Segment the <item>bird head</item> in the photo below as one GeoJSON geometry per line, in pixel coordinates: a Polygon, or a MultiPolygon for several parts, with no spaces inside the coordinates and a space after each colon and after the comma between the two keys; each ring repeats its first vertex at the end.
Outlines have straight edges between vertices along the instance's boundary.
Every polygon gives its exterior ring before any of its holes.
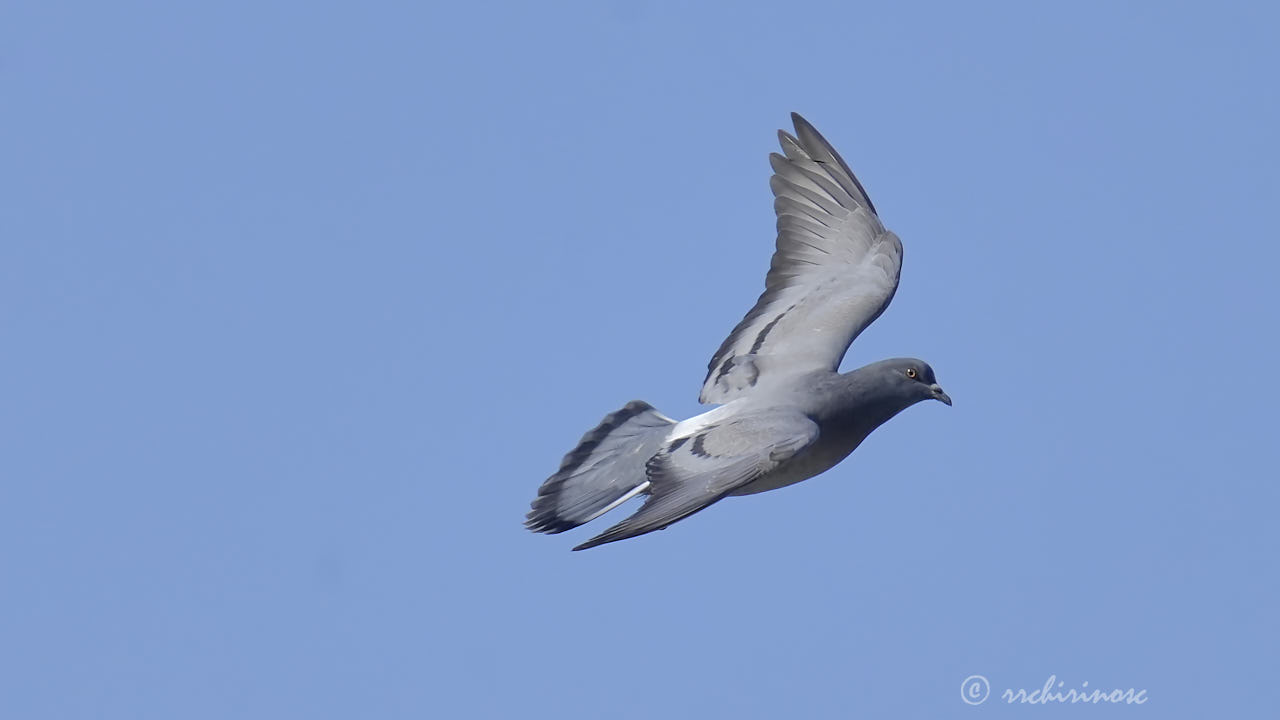
{"type": "Polygon", "coordinates": [[[915,402],[932,399],[937,400],[951,406],[952,400],[937,382],[934,371],[930,365],[922,360],[911,358],[896,358],[883,361],[878,369],[900,395],[915,402]]]}

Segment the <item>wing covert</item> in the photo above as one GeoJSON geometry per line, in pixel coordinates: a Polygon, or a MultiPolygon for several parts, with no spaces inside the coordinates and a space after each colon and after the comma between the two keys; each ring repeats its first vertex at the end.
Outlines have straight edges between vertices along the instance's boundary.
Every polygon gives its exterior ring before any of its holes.
{"type": "Polygon", "coordinates": [[[574,548],[580,550],[662,529],[716,502],[735,490],[770,472],[809,446],[818,438],[819,428],[814,422],[796,411],[772,410],[730,418],[722,422],[702,428],[693,434],[672,440],[648,462],[646,469],[650,484],[649,497],[637,512],[596,537],[574,548]]]}

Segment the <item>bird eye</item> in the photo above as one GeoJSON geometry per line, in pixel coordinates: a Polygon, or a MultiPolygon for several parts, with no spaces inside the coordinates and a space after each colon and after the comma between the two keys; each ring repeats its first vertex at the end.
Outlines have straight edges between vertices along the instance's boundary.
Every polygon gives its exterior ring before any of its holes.
{"type": "Polygon", "coordinates": [[[907,377],[913,379],[917,378],[917,371],[913,368],[907,368],[906,373],[907,377]]]}

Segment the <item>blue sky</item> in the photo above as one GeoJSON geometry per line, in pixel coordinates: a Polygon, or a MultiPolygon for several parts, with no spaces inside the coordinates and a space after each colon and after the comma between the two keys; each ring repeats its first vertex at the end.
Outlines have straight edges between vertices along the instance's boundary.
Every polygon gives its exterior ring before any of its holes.
{"type": "Polygon", "coordinates": [[[1275,9],[1263,3],[756,4],[133,3],[15,3],[4,8],[0,33],[0,578],[0,714],[13,718],[892,717],[1256,717],[1274,712],[1274,672],[1280,665],[1275,387],[1280,143],[1275,9]],[[906,248],[903,281],[892,307],[851,349],[845,368],[901,354],[928,359],[956,406],[919,405],[890,422],[836,470],[791,489],[727,501],[664,532],[582,553],[568,552],[601,526],[547,538],[520,527],[529,500],[585,430],[634,397],[682,418],[693,414],[707,359],[759,294],[774,239],[767,156],[791,110],[803,112],[843,153],[906,248]],[[1040,688],[1051,674],[1071,687],[1146,689],[1149,702],[1124,708],[1010,707],[996,697],[1003,689],[1040,688]],[[993,698],[975,709],[960,700],[960,683],[975,673],[989,678],[993,698]]]}

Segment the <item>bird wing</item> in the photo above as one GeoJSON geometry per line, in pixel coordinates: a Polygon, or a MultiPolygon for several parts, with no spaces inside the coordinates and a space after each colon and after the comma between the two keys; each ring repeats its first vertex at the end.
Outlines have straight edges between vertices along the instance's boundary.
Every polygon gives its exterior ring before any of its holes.
{"type": "Polygon", "coordinates": [[[813,443],[819,435],[818,426],[803,414],[787,410],[770,410],[733,417],[702,428],[692,434],[672,440],[648,461],[646,471],[649,480],[648,499],[636,513],[594,538],[574,548],[581,550],[659,530],[708,506],[735,490],[770,472],[813,443]]]}
{"type": "Polygon", "coordinates": [[[774,174],[771,179],[778,230],[777,245],[765,283],[766,288],[753,307],[714,354],[699,398],[702,403],[726,403],[746,393],[761,382],[823,369],[835,371],[852,341],[885,310],[897,289],[903,252],[899,238],[883,226],[863,188],[833,147],[801,115],[791,114],[797,135],[778,131],[784,155],[770,154],[774,174]]]}

